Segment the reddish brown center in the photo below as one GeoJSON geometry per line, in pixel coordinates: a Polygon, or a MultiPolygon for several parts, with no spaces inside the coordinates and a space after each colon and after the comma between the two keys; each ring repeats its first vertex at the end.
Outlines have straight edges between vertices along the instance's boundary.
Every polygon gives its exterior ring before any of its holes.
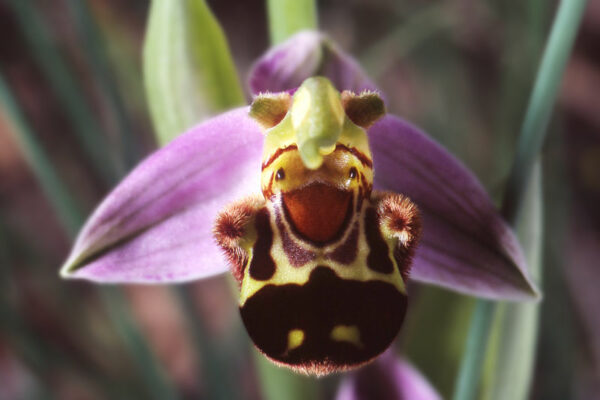
{"type": "Polygon", "coordinates": [[[283,194],[283,202],[286,213],[294,229],[305,238],[318,243],[323,243],[331,241],[336,238],[348,221],[352,206],[352,192],[338,189],[333,186],[322,183],[314,183],[299,189],[283,194]]]}

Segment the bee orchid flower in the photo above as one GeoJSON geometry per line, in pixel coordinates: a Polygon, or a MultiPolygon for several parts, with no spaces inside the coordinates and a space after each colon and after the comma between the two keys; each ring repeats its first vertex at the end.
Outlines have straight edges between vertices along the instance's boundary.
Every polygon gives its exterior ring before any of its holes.
{"type": "Polygon", "coordinates": [[[252,106],[235,109],[200,123],[142,161],[99,205],[80,232],[60,275],[106,283],[139,283],[156,284],[186,282],[224,273],[230,269],[241,286],[240,310],[250,336],[261,351],[276,362],[304,372],[320,374],[347,369],[371,360],[386,349],[398,332],[406,307],[405,279],[409,278],[477,296],[493,299],[516,300],[534,299],[538,293],[527,271],[520,245],[473,174],[460,162],[414,125],[384,112],[383,101],[361,67],[320,33],[302,32],[265,54],[254,66],[249,83],[255,98],[252,106]],[[315,297],[333,298],[339,295],[345,305],[313,302],[315,297]],[[335,323],[322,316],[328,313],[348,317],[335,323]],[[303,313],[302,308],[319,306],[329,311],[303,313]],[[386,263],[395,268],[386,277],[386,263]],[[361,299],[372,298],[372,309],[361,299]],[[276,321],[263,316],[275,312],[276,321]],[[326,259],[338,267],[323,266],[326,259]],[[312,326],[332,323],[326,328],[312,326]]]}

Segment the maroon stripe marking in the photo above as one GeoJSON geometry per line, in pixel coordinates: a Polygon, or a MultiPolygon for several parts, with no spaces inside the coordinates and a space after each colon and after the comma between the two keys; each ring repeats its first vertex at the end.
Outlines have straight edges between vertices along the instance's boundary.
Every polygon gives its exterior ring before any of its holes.
{"type": "MultiPolygon", "coordinates": [[[[349,152],[359,159],[363,165],[367,167],[372,169],[373,165],[372,160],[367,156],[355,148],[352,148],[342,144],[337,144],[335,150],[336,151],[340,150],[349,152]]],[[[293,150],[297,150],[297,145],[293,144],[292,145],[282,148],[277,149],[275,153],[270,156],[268,160],[262,163],[262,168],[263,170],[269,166],[279,157],[284,153],[293,150]]]]}
{"type": "Polygon", "coordinates": [[[262,166],[262,170],[263,170],[273,163],[276,159],[284,153],[292,150],[296,150],[297,149],[297,145],[293,144],[287,147],[277,149],[275,153],[265,162],[263,162],[262,166]]]}
{"type": "Polygon", "coordinates": [[[240,310],[242,319],[250,337],[257,347],[270,358],[287,365],[311,373],[327,373],[340,370],[366,362],[383,352],[391,343],[396,336],[402,324],[407,305],[407,298],[392,285],[385,282],[374,280],[364,282],[341,278],[326,266],[319,266],[311,272],[308,282],[302,285],[295,284],[275,285],[269,283],[249,298],[240,310]],[[331,340],[331,332],[338,325],[354,326],[359,330],[361,346],[342,341],[331,340]],[[291,329],[301,329],[304,333],[304,339],[300,346],[291,350],[287,349],[288,336],[291,329]]]}
{"type": "Polygon", "coordinates": [[[379,229],[379,223],[377,214],[374,208],[371,207],[366,210],[365,231],[367,242],[369,246],[369,253],[367,257],[367,266],[371,269],[378,272],[390,274],[394,268],[388,252],[388,246],[383,238],[379,229]]]}
{"type": "Polygon", "coordinates": [[[300,267],[313,260],[316,256],[314,252],[305,249],[296,244],[290,236],[290,235],[282,220],[281,212],[277,208],[276,213],[276,222],[277,228],[281,236],[283,248],[291,265],[295,267],[300,267]]]}
{"type": "Polygon", "coordinates": [[[360,160],[363,165],[367,167],[372,169],[373,165],[372,160],[364,154],[355,148],[352,147],[352,148],[342,144],[338,144],[337,143],[335,151],[340,150],[346,151],[352,154],[360,160]]]}
{"type": "Polygon", "coordinates": [[[249,273],[252,278],[258,280],[267,280],[271,278],[275,272],[276,268],[275,262],[271,256],[270,251],[273,241],[273,233],[270,225],[268,209],[264,208],[257,212],[255,222],[255,226],[258,237],[253,249],[253,256],[249,268],[250,268],[249,273]]]}
{"type": "Polygon", "coordinates": [[[351,232],[345,242],[337,247],[336,249],[326,255],[327,258],[338,262],[342,264],[347,265],[351,264],[356,258],[358,251],[358,243],[359,231],[358,222],[356,222],[351,232]]]}

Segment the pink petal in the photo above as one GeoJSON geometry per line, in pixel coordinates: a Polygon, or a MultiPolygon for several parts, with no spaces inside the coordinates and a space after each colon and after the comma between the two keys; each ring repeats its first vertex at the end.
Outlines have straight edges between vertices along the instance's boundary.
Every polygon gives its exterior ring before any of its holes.
{"type": "Polygon", "coordinates": [[[103,201],[85,224],[62,271],[63,276],[102,282],[125,282],[152,283],[190,281],[227,271],[225,260],[212,237],[212,228],[216,214],[226,203],[259,190],[260,160],[263,137],[257,124],[248,117],[248,107],[243,107],[213,118],[197,126],[150,156],[134,169],[103,201]]]}
{"type": "Polygon", "coordinates": [[[299,87],[304,80],[311,76],[320,75],[329,78],[337,89],[341,91],[346,89],[356,92],[360,92],[364,90],[377,90],[376,86],[372,83],[362,69],[353,59],[338,48],[334,43],[321,33],[310,31],[304,31],[293,36],[283,43],[271,49],[254,64],[249,77],[249,85],[252,93],[289,91],[299,87]]]}
{"type": "Polygon", "coordinates": [[[375,188],[407,194],[420,208],[423,218],[423,236],[416,253],[411,273],[413,279],[446,287],[454,290],[486,298],[516,300],[531,299],[537,295],[537,291],[529,276],[521,248],[512,231],[499,214],[484,189],[472,173],[459,161],[415,127],[394,116],[386,116],[368,130],[373,156],[375,176],[375,188]]]}
{"type": "Polygon", "coordinates": [[[424,377],[409,363],[394,356],[390,350],[381,356],[373,363],[351,374],[343,380],[336,396],[335,400],[370,400],[375,399],[398,400],[441,400],[441,397],[424,377]]]}

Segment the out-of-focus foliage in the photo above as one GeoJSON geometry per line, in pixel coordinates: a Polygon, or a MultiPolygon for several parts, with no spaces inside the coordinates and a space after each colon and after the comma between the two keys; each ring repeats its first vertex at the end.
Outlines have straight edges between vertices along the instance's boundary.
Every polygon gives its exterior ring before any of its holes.
{"type": "Polygon", "coordinates": [[[179,134],[189,129],[196,123],[219,112],[244,103],[244,99],[230,52],[222,29],[204,0],[178,0],[158,1],[151,1],[144,51],[144,77],[151,114],[159,142],[163,145],[179,134]]]}
{"type": "MultiPolygon", "coordinates": [[[[219,279],[188,285],[191,302],[185,310],[169,288],[129,287],[109,305],[103,291],[93,285],[60,281],[56,271],[66,255],[71,242],[15,138],[15,124],[5,107],[0,114],[0,398],[160,398],[165,392],[184,398],[197,398],[209,392],[209,381],[235,388],[234,395],[246,399],[264,398],[256,379],[264,372],[257,370],[225,280],[219,279]],[[149,348],[133,343],[130,335],[141,332],[149,348]],[[203,325],[191,327],[189,312],[196,312],[203,325]],[[218,355],[218,360],[207,356],[199,338],[218,355]],[[131,307],[131,316],[113,312],[126,306],[131,307]],[[211,369],[211,361],[220,363],[219,369],[211,369]]],[[[380,0],[359,2],[322,1],[318,3],[319,27],[364,63],[372,77],[387,93],[388,108],[423,127],[472,168],[495,197],[502,191],[543,43],[557,1],[510,2],[442,1],[433,2],[380,0]]],[[[35,1],[35,15],[16,8],[34,3],[17,0],[0,2],[0,71],[31,131],[77,205],[86,213],[102,198],[114,176],[154,146],[147,110],[141,68],[142,41],[148,15],[149,1],[85,0],[89,20],[68,1],[35,1]],[[95,27],[105,50],[96,57],[89,50],[99,48],[82,27],[95,27]],[[98,63],[105,63],[107,73],[99,74],[98,63]],[[41,26],[48,30],[40,38],[41,26]]],[[[597,312],[600,250],[600,120],[596,102],[600,86],[600,5],[590,1],[572,58],[569,62],[549,140],[542,154],[544,183],[544,300],[541,306],[538,351],[535,361],[531,399],[593,399],[600,394],[600,319],[597,312]]],[[[471,299],[437,289],[411,286],[411,304],[399,346],[445,398],[452,394],[454,378],[464,342],[465,326],[473,306],[471,299]]],[[[228,1],[208,1],[227,38],[238,75],[244,80],[252,61],[268,47],[267,8],[262,0],[228,1]]],[[[243,98],[233,89],[224,94],[234,97],[213,107],[194,100],[198,119],[243,98]]],[[[338,377],[317,381],[320,399],[334,398],[338,377]]],[[[232,62],[225,60],[227,75],[232,76],[232,62]]],[[[223,36],[212,44],[222,46],[223,36]]]]}

